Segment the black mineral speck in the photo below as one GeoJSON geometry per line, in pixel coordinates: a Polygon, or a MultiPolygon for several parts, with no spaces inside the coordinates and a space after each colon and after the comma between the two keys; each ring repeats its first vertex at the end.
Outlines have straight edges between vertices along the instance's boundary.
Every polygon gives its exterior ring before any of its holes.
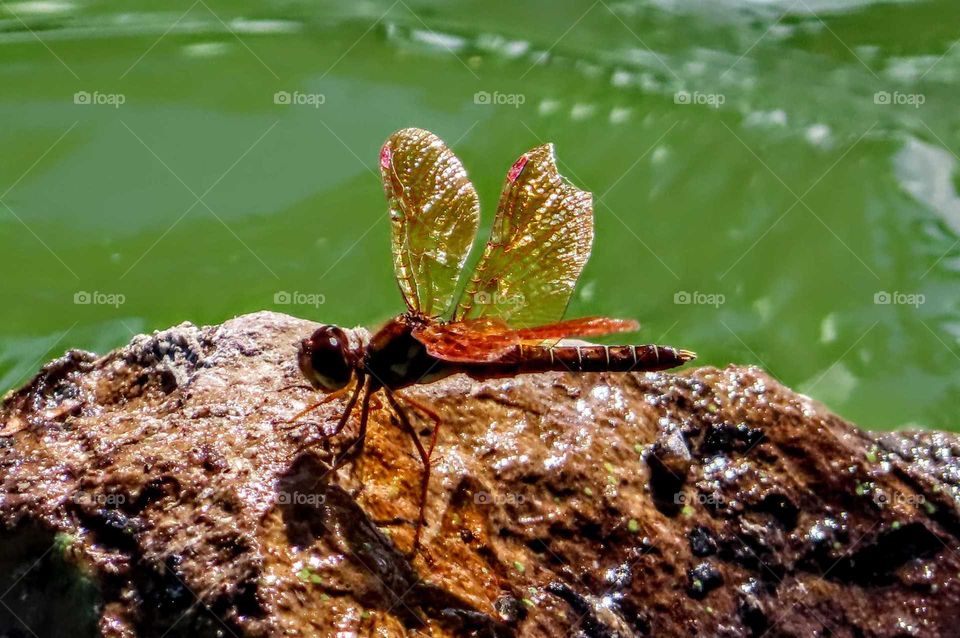
{"type": "Polygon", "coordinates": [[[628,587],[632,579],[632,570],[630,564],[624,563],[608,570],[605,575],[605,581],[615,589],[619,590],[628,587]]]}
{"type": "Polygon", "coordinates": [[[735,425],[728,423],[710,424],[704,437],[700,453],[704,455],[719,453],[727,453],[735,451],[744,452],[753,448],[763,440],[764,436],[763,432],[756,428],[752,428],[744,423],[735,425]]]}
{"type": "Polygon", "coordinates": [[[708,562],[702,562],[688,571],[688,588],[687,593],[691,598],[700,599],[704,598],[709,592],[718,587],[724,582],[721,573],[708,562]]]}
{"type": "Polygon", "coordinates": [[[751,579],[739,586],[738,613],[746,626],[750,629],[751,635],[758,636],[762,635],[770,628],[770,622],[765,612],[760,599],[760,588],[757,579],[751,579]]]}
{"type": "Polygon", "coordinates": [[[521,600],[513,596],[505,595],[496,600],[494,606],[498,614],[503,621],[510,624],[515,623],[526,615],[526,611],[521,600]]]}
{"type": "Polygon", "coordinates": [[[688,537],[692,553],[696,556],[700,557],[712,555],[717,552],[717,545],[710,531],[706,528],[701,526],[696,526],[689,532],[688,537]]]}

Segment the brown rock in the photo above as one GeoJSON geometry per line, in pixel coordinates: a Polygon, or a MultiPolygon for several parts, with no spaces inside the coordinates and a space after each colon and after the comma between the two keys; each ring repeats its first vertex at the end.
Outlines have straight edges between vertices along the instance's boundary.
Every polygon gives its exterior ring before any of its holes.
{"type": "Polygon", "coordinates": [[[47,365],[30,384],[6,398],[0,417],[0,636],[211,636],[512,636],[956,636],[960,581],[957,439],[949,434],[916,433],[871,437],[754,368],[692,369],[676,374],[543,374],[479,383],[460,376],[404,391],[442,416],[422,554],[409,561],[420,467],[411,445],[385,406],[374,411],[364,455],[333,474],[325,465],[352,432],[327,441],[320,434],[337,419],[344,402],[334,400],[293,426],[286,420],[318,397],[299,385],[294,348],[316,325],[279,314],[259,313],[202,329],[187,324],[145,337],[101,358],[75,351],[47,365]]]}

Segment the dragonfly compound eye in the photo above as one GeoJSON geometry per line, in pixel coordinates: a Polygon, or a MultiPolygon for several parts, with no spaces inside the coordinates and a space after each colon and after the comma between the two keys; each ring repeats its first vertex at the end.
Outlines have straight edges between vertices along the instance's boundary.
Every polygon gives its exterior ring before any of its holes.
{"type": "Polygon", "coordinates": [[[348,384],[352,375],[352,369],[348,360],[349,350],[348,339],[342,330],[334,326],[323,326],[315,331],[310,338],[301,341],[298,359],[301,371],[314,387],[330,391],[338,390],[348,384]]]}

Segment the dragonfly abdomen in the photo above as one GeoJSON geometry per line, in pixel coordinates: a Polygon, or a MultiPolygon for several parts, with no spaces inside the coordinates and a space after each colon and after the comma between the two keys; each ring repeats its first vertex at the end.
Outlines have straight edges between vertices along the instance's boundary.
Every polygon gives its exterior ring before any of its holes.
{"type": "Polygon", "coordinates": [[[615,372],[663,370],[679,366],[696,357],[692,352],[667,346],[649,345],[622,345],[616,346],[594,345],[562,346],[547,347],[541,346],[518,346],[513,352],[497,361],[483,366],[495,376],[549,371],[598,372],[606,371],[615,372]]]}

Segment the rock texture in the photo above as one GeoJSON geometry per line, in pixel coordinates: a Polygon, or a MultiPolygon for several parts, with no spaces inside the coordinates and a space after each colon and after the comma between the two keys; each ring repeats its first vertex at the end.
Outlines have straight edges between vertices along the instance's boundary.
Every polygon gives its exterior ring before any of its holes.
{"type": "MultiPolygon", "coordinates": [[[[460,376],[404,391],[443,418],[430,489],[424,551],[409,559],[420,467],[417,455],[385,404],[374,410],[365,452],[356,462],[330,473],[329,458],[353,433],[323,439],[344,406],[333,400],[293,425],[286,421],[318,397],[300,384],[294,348],[316,325],[280,314],[257,313],[203,329],[187,324],[135,340],[105,357],[74,351],[47,365],[30,384],[6,397],[0,419],[0,636],[736,636],[957,636],[960,581],[957,439],[933,432],[872,437],[754,368],[691,369],[675,374],[543,374],[479,383],[460,376]]],[[[416,418],[427,437],[431,420],[416,418]]]]}

